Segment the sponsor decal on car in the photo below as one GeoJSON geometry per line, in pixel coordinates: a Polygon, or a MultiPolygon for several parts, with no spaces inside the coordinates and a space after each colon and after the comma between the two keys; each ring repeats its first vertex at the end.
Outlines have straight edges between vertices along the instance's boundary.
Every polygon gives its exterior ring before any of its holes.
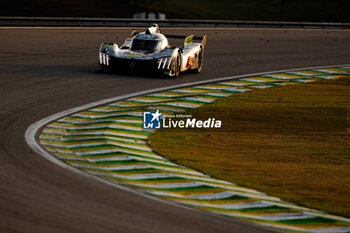
{"type": "Polygon", "coordinates": [[[129,54],[128,57],[139,57],[143,55],[144,54],[129,54]]]}

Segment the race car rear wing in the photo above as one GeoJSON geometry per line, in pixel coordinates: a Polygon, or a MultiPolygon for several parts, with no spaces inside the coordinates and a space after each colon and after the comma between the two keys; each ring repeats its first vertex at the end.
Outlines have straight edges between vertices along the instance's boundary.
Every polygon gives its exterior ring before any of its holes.
{"type": "Polygon", "coordinates": [[[207,39],[207,35],[201,36],[196,36],[192,35],[188,36],[176,35],[164,35],[168,38],[177,39],[184,39],[184,45],[191,43],[192,43],[193,40],[201,40],[201,44],[204,48],[205,47],[207,39]]]}

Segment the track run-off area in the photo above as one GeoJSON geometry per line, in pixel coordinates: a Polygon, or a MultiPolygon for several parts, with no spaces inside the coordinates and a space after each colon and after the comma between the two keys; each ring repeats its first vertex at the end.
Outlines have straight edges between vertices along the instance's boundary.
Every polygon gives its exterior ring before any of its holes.
{"type": "MultiPolygon", "coordinates": [[[[287,85],[310,82],[323,79],[333,79],[341,77],[350,77],[350,65],[343,67],[320,68],[285,71],[276,73],[258,74],[243,78],[229,77],[216,83],[193,85],[167,90],[138,95],[131,98],[116,97],[117,101],[101,106],[95,107],[58,119],[44,127],[39,136],[40,145],[57,158],[69,165],[87,173],[116,184],[135,189],[140,192],[182,204],[222,215],[235,217],[272,227],[303,232],[350,232],[350,220],[295,205],[257,191],[228,182],[212,178],[208,175],[172,162],[155,153],[147,142],[147,138],[156,130],[150,129],[143,129],[143,112],[160,110],[163,115],[172,115],[213,102],[217,99],[259,88],[268,88],[281,85],[287,85]]],[[[30,145],[34,144],[36,133],[44,126],[36,123],[27,134],[27,139],[30,145]]],[[[37,144],[32,148],[40,152],[37,144]]],[[[49,117],[46,122],[51,121],[53,117],[49,117]]],[[[41,153],[47,158],[47,153],[41,153]]]]}
{"type": "MultiPolygon", "coordinates": [[[[296,68],[335,65],[348,63],[350,57],[349,44],[349,31],[323,30],[208,29],[165,29],[164,33],[181,34],[209,35],[205,55],[204,71],[200,74],[185,74],[177,79],[164,79],[148,77],[111,74],[101,74],[94,72],[97,63],[98,47],[101,42],[115,40],[119,43],[130,35],[131,29],[89,28],[82,29],[72,28],[49,29],[45,28],[8,28],[0,30],[0,69],[1,120],[0,157],[1,168],[0,173],[1,187],[0,230],[7,232],[212,232],[274,232],[272,230],[231,218],[183,207],[186,203],[170,205],[168,201],[161,201],[150,198],[157,193],[146,196],[122,188],[118,183],[118,188],[100,182],[89,175],[81,176],[69,169],[63,169],[39,155],[26,144],[24,135],[29,126],[48,116],[84,105],[88,108],[89,103],[118,96],[132,98],[131,94],[147,90],[224,77],[296,68]]],[[[241,200],[253,200],[257,196],[266,198],[256,201],[269,208],[268,203],[281,203],[278,198],[269,197],[259,192],[241,187],[222,181],[213,180],[208,176],[186,168],[176,166],[156,156],[146,157],[153,152],[148,151],[143,157],[132,154],[133,158],[141,158],[146,167],[157,166],[166,171],[160,173],[177,174],[184,176],[176,179],[186,179],[197,176],[195,184],[208,183],[220,189],[224,186],[230,192],[247,193],[241,200]]],[[[345,219],[336,217],[323,228],[335,227],[347,227],[345,219]]],[[[131,151],[141,151],[140,143],[143,139],[131,143],[127,141],[121,143],[135,146],[131,151]]],[[[164,177],[164,182],[153,181],[153,187],[143,186],[142,191],[154,189],[156,185],[167,182],[171,177],[164,177]]],[[[314,214],[323,214],[316,211],[302,209],[310,219],[314,219],[314,214]]],[[[120,164],[129,161],[129,154],[119,161],[120,164]]],[[[135,175],[133,186],[142,184],[135,175]]],[[[198,209],[209,209],[211,204],[209,199],[207,204],[198,209]]],[[[269,222],[269,220],[256,218],[252,221],[269,222]]],[[[106,182],[110,183],[119,177],[111,177],[106,182]]],[[[175,195],[167,198],[173,200],[180,198],[175,195]]],[[[231,86],[232,90],[239,90],[239,86],[231,86]]],[[[198,193],[196,203],[202,203],[198,193]]],[[[251,86],[265,86],[265,84],[257,83],[251,86]]],[[[131,122],[121,122],[117,124],[136,124],[131,122]]],[[[111,170],[99,169],[109,174],[111,170]]],[[[298,80],[309,80],[310,77],[298,80]]],[[[96,161],[88,163],[104,163],[96,161]]],[[[129,153],[130,149],[122,153],[129,153]]]]}

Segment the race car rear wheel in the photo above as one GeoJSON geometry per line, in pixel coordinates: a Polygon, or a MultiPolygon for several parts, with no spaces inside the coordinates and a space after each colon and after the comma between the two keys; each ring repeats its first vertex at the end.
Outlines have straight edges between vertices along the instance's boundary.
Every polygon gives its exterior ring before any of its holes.
{"type": "Polygon", "coordinates": [[[198,59],[197,68],[194,70],[198,73],[200,73],[202,69],[203,63],[203,54],[204,56],[203,52],[203,48],[202,50],[201,48],[198,54],[198,59]]]}
{"type": "Polygon", "coordinates": [[[179,51],[175,59],[174,70],[174,76],[177,77],[180,75],[181,69],[181,54],[179,51]]]}

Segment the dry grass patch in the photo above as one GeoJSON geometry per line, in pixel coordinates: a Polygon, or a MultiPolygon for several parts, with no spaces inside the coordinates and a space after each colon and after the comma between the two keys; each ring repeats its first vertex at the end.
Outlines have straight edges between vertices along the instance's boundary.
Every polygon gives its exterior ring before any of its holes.
{"type": "Polygon", "coordinates": [[[224,126],[220,129],[161,129],[149,138],[149,143],[156,152],[180,164],[191,167],[210,175],[270,194],[301,205],[326,211],[345,216],[350,217],[350,133],[349,122],[350,96],[350,77],[336,80],[324,80],[306,84],[276,87],[268,89],[259,89],[218,100],[212,104],[196,109],[192,109],[187,112],[202,120],[212,117],[222,120],[224,126]]]}

